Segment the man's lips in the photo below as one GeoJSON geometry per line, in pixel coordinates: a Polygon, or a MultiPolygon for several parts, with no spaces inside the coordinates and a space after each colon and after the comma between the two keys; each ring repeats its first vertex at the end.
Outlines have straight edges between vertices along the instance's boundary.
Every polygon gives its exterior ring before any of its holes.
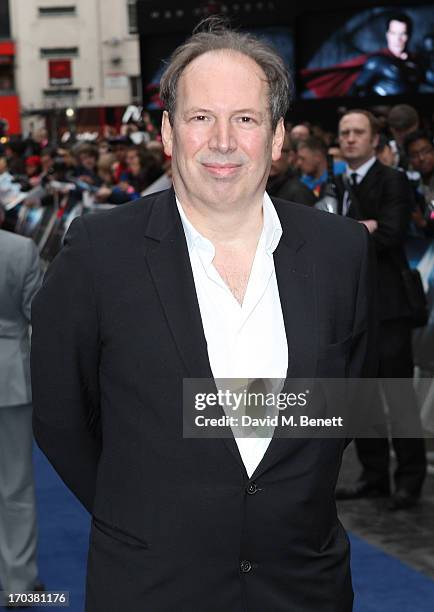
{"type": "Polygon", "coordinates": [[[202,164],[207,171],[212,174],[216,176],[223,176],[221,177],[229,176],[235,173],[241,166],[241,164],[232,163],[222,164],[204,162],[202,164]]]}

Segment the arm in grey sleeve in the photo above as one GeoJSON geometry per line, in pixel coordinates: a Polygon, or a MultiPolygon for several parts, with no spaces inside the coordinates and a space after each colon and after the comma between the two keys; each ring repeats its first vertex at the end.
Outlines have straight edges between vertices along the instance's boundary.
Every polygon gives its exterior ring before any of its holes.
{"type": "Polygon", "coordinates": [[[28,240],[27,244],[26,261],[26,268],[24,273],[22,293],[22,299],[21,306],[22,312],[28,321],[30,322],[31,312],[31,304],[34,297],[41,285],[43,276],[39,254],[36,245],[32,240],[28,240]]]}

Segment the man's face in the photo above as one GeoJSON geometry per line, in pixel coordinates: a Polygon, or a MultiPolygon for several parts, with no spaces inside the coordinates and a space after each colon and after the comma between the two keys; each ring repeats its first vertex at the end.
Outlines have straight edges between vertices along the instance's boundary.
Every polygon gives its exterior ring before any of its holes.
{"type": "Polygon", "coordinates": [[[279,158],[284,135],[283,119],[272,134],[268,104],[268,87],[263,71],[254,61],[240,53],[225,51],[213,52],[202,54],[188,65],[178,82],[176,113],[171,127],[166,111],[163,116],[162,135],[165,153],[172,157],[173,182],[180,201],[192,206],[231,210],[235,206],[250,205],[262,197],[272,161],[279,158]]]}
{"type": "Polygon", "coordinates": [[[431,142],[423,138],[411,143],[408,150],[410,162],[413,168],[420,173],[423,177],[432,175],[434,172],[434,148],[431,142]]]}
{"type": "Polygon", "coordinates": [[[141,169],[140,160],[137,151],[133,150],[129,151],[128,151],[126,159],[128,169],[133,175],[137,175],[140,173],[141,169]]]}
{"type": "Polygon", "coordinates": [[[378,136],[372,134],[371,128],[369,120],[365,115],[358,113],[352,113],[343,117],[339,124],[339,142],[342,155],[346,162],[352,167],[357,168],[367,161],[375,155],[375,149],[378,143],[378,136]]]}
{"type": "Polygon", "coordinates": [[[86,169],[90,171],[94,171],[96,169],[97,161],[96,157],[92,155],[85,153],[84,153],[80,155],[80,159],[82,166],[86,169]]]}
{"type": "Polygon", "coordinates": [[[125,144],[121,143],[117,143],[114,147],[114,152],[116,159],[119,163],[125,163],[128,151],[128,146],[125,144]]]}
{"type": "Polygon", "coordinates": [[[400,57],[405,51],[408,42],[408,38],[407,24],[403,22],[392,20],[389,25],[386,35],[387,45],[390,52],[395,56],[400,57]]]}
{"type": "Polygon", "coordinates": [[[298,147],[297,156],[297,166],[300,170],[302,174],[314,177],[317,175],[319,169],[320,161],[320,157],[317,151],[314,151],[309,148],[301,146],[302,147],[298,147]]]}
{"type": "Polygon", "coordinates": [[[279,159],[273,160],[271,165],[270,172],[270,177],[272,177],[285,174],[288,170],[291,165],[295,162],[295,156],[291,148],[290,143],[290,138],[288,133],[285,133],[285,137],[281,151],[281,155],[279,159]]]}

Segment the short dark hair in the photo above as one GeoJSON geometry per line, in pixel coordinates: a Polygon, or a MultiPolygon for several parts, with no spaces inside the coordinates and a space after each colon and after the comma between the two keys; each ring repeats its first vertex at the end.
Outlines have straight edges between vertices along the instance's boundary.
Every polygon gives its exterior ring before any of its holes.
{"type": "Polygon", "coordinates": [[[365,116],[368,120],[370,125],[371,133],[374,136],[378,134],[379,130],[379,125],[377,120],[375,116],[370,112],[365,109],[361,109],[357,108],[355,109],[350,109],[343,113],[340,118],[340,122],[345,116],[352,114],[361,114],[365,116]]]}
{"type": "Polygon", "coordinates": [[[322,139],[315,136],[310,136],[306,139],[297,142],[297,151],[303,148],[307,148],[312,151],[319,152],[325,157],[327,157],[328,149],[327,145],[322,139]]]}
{"type": "Polygon", "coordinates": [[[428,130],[424,130],[420,129],[422,130],[417,130],[407,135],[403,143],[406,154],[409,155],[410,146],[414,143],[419,140],[425,140],[430,143],[431,146],[433,146],[433,136],[428,130]]]}
{"type": "Polygon", "coordinates": [[[394,12],[387,15],[386,30],[389,30],[390,25],[391,21],[397,21],[401,23],[405,23],[407,27],[407,34],[409,39],[412,35],[413,27],[413,22],[410,16],[403,12],[394,12]]]}
{"type": "Polygon", "coordinates": [[[419,122],[419,117],[417,112],[415,108],[407,104],[400,104],[392,107],[388,115],[387,119],[389,126],[399,131],[407,130],[419,122]]]}
{"type": "Polygon", "coordinates": [[[267,79],[270,116],[273,132],[276,127],[280,118],[284,118],[289,107],[292,91],[292,81],[283,60],[271,46],[248,33],[241,33],[230,28],[226,19],[214,16],[201,21],[188,39],[174,51],[160,81],[160,97],[164,104],[169,116],[172,125],[176,108],[176,99],[177,87],[180,77],[187,66],[198,57],[208,52],[215,51],[232,51],[240,53],[252,59],[264,72],[267,79]]]}

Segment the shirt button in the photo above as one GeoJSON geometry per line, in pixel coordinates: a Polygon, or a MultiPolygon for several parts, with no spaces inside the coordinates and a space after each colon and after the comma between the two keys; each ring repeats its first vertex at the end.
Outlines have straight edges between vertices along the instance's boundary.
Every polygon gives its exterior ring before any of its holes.
{"type": "Polygon", "coordinates": [[[252,482],[251,484],[250,482],[247,488],[247,493],[250,495],[254,495],[259,490],[256,484],[257,483],[252,482]]]}
{"type": "Polygon", "coordinates": [[[252,567],[252,565],[250,561],[246,560],[242,560],[240,564],[240,569],[242,573],[247,573],[251,571],[252,567]]]}

